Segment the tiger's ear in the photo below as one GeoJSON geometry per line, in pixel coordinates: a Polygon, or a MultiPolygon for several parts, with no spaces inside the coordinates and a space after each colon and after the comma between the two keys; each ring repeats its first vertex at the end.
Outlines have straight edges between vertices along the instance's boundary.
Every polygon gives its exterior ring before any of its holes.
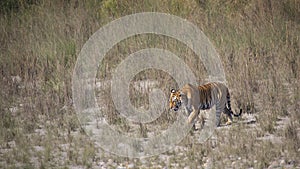
{"type": "Polygon", "coordinates": [[[175,89],[171,89],[171,93],[175,93],[176,92],[175,89]]]}

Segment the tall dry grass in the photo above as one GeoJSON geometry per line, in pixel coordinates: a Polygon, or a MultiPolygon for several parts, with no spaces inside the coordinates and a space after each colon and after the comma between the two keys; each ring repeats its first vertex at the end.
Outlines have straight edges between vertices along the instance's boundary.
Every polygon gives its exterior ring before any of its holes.
{"type": "MultiPolygon", "coordinates": [[[[221,150],[229,154],[234,154],[247,158],[253,155],[263,160],[254,167],[263,168],[279,156],[282,149],[288,149],[288,158],[299,159],[299,138],[296,133],[300,125],[299,111],[300,97],[299,83],[300,61],[299,47],[300,21],[300,3],[295,0],[272,1],[268,0],[238,0],[227,2],[221,0],[169,1],[165,0],[161,1],[144,0],[140,2],[125,0],[126,1],[108,0],[99,1],[87,0],[80,1],[74,0],[63,1],[57,0],[50,1],[44,0],[5,0],[0,2],[0,72],[1,76],[0,119],[0,148],[10,148],[9,142],[15,141],[17,145],[13,152],[0,156],[0,160],[12,165],[18,162],[31,167],[30,158],[31,147],[35,145],[42,145],[47,150],[42,154],[38,154],[41,165],[47,168],[55,157],[51,156],[57,143],[72,143],[74,149],[68,149],[67,163],[85,164],[88,168],[91,164],[88,159],[95,157],[95,151],[92,143],[85,146],[84,153],[77,153],[83,139],[74,137],[70,133],[80,128],[72,106],[71,83],[72,72],[81,48],[91,35],[105,24],[124,15],[146,11],[170,13],[185,18],[199,27],[209,38],[215,46],[221,57],[226,74],[227,81],[235,103],[235,110],[242,108],[245,112],[257,115],[259,126],[263,129],[255,137],[269,133],[276,133],[275,123],[279,116],[287,116],[291,118],[291,123],[282,136],[288,140],[288,145],[272,145],[267,143],[262,145],[255,145],[255,140],[247,140],[247,133],[233,130],[228,143],[230,147],[219,145],[221,150]],[[43,138],[31,138],[27,136],[44,128],[48,134],[43,138]],[[63,137],[58,133],[66,133],[67,137],[63,137]]],[[[127,39],[112,48],[100,65],[97,78],[103,80],[110,80],[113,69],[129,54],[144,48],[155,47],[169,50],[182,58],[192,69],[199,79],[199,83],[205,82],[206,72],[203,64],[192,51],[183,44],[174,39],[162,36],[152,35],[139,35],[127,39]]],[[[176,83],[169,75],[160,71],[148,70],[137,75],[134,80],[142,80],[151,79],[159,81],[158,87],[162,88],[167,96],[170,88],[175,87],[176,83]]],[[[109,93],[101,90],[99,94],[107,95],[107,103],[108,107],[107,117],[112,124],[119,125],[126,131],[130,129],[125,120],[119,117],[114,108],[109,93]]],[[[140,93],[131,87],[131,100],[135,106],[148,106],[148,95],[140,93]]],[[[190,161],[195,161],[200,152],[215,155],[211,149],[200,148],[192,144],[192,148],[189,152],[190,161]]],[[[152,124],[163,126],[175,118],[165,114],[152,124]]],[[[145,136],[151,124],[140,125],[141,136],[145,136]]],[[[216,154],[216,159],[223,158],[223,154],[216,154]]],[[[248,167],[254,166],[250,162],[248,167]]]]}

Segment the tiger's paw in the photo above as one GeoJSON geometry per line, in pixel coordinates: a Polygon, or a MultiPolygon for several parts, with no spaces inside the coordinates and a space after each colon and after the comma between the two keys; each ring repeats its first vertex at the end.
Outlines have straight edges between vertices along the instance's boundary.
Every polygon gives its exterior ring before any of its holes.
{"type": "Polygon", "coordinates": [[[232,121],[228,121],[227,120],[226,125],[231,125],[232,123],[232,121]]]}

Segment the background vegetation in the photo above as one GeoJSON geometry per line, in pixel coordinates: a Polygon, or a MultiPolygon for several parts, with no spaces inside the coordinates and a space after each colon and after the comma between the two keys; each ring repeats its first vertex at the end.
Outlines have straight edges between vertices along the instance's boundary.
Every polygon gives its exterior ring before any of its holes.
{"type": "MultiPolygon", "coordinates": [[[[300,57],[300,2],[296,0],[273,1],[269,0],[175,0],[171,1],[165,0],[158,1],[152,0],[133,1],[101,0],[1,0],[0,5],[0,84],[1,88],[0,107],[0,168],[47,168],[98,167],[103,166],[115,168],[115,164],[146,168],[150,167],[159,168],[166,166],[170,168],[197,167],[201,168],[210,163],[216,168],[230,167],[237,168],[265,168],[271,165],[296,167],[300,165],[300,111],[300,91],[299,87],[300,57]],[[122,16],[138,12],[151,12],[168,13],[182,17],[198,26],[209,38],[221,56],[228,83],[235,105],[235,109],[242,108],[245,112],[244,117],[251,116],[255,117],[254,124],[239,123],[216,133],[216,137],[209,140],[205,145],[197,144],[191,135],[180,144],[187,149],[166,152],[161,156],[150,158],[149,160],[120,158],[106,153],[95,147],[94,143],[81,131],[72,105],[71,84],[72,73],[80,50],[89,37],[103,25],[122,16]],[[268,135],[277,139],[268,139],[268,135]]],[[[97,77],[101,81],[108,81],[114,68],[129,54],[144,48],[153,47],[167,49],[180,56],[191,67],[201,83],[205,82],[206,74],[202,64],[191,50],[176,40],[166,37],[154,35],[140,35],[123,40],[111,50],[100,65],[97,77]]],[[[176,86],[173,79],[168,74],[155,70],[148,70],[138,74],[132,82],[150,79],[158,81],[158,87],[162,88],[167,94],[170,88],[176,86]]],[[[131,128],[115,111],[107,90],[102,90],[97,93],[107,95],[108,109],[106,116],[111,124],[128,132],[131,128]]],[[[170,118],[165,112],[162,118],[151,124],[139,125],[140,132],[145,138],[152,125],[166,126],[170,118]]],[[[132,102],[137,106],[147,106],[147,93],[140,93],[131,86],[132,102]]]]}

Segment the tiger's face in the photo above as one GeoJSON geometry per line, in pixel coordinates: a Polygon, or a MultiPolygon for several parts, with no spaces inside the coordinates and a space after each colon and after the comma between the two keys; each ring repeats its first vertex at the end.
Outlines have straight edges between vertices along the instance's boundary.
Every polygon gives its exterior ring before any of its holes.
{"type": "Polygon", "coordinates": [[[177,90],[177,91],[174,89],[171,90],[171,91],[169,103],[169,108],[175,110],[173,111],[178,111],[179,107],[180,109],[181,103],[181,96],[180,91],[177,90]]]}

